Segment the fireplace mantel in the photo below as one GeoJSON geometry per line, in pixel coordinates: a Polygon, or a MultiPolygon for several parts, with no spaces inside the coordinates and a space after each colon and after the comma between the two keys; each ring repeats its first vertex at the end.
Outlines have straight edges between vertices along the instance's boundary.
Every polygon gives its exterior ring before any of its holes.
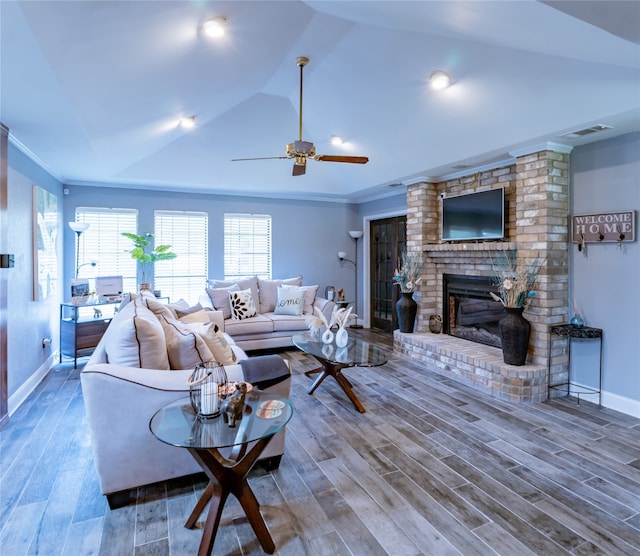
{"type": "Polygon", "coordinates": [[[427,244],[423,246],[423,252],[428,256],[432,256],[437,257],[439,253],[447,253],[455,252],[459,254],[466,252],[477,253],[509,252],[511,254],[515,254],[517,250],[517,242],[456,242],[454,243],[449,243],[427,244]]]}

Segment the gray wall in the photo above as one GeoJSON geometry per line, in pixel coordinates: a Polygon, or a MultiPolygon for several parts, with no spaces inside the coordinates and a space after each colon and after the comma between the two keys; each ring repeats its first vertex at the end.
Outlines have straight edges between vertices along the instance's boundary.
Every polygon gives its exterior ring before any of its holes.
{"type": "MultiPolygon", "coordinates": [[[[640,417],[640,242],[636,226],[636,241],[622,245],[621,250],[615,243],[587,244],[586,255],[579,253],[575,244],[570,244],[570,293],[579,306],[587,325],[603,329],[604,337],[603,381],[603,405],[640,417]]],[[[576,148],[571,154],[571,214],[587,214],[633,210],[637,213],[640,208],[640,133],[634,133],[576,148]]],[[[574,342],[572,368],[579,382],[590,385],[596,384],[598,363],[597,341],[574,342]]]]}
{"type": "MultiPolygon", "coordinates": [[[[8,271],[8,341],[8,375],[9,411],[13,412],[16,401],[29,391],[47,371],[55,346],[42,348],[42,338],[51,338],[58,344],[58,325],[60,294],[64,284],[61,264],[58,273],[58,287],[56,293],[43,301],[33,301],[32,212],[32,187],[37,185],[58,196],[58,206],[62,208],[62,188],[60,183],[30,160],[10,143],[8,150],[8,252],[15,254],[15,267],[8,271]],[[12,404],[12,397],[18,393],[12,404]]],[[[62,259],[62,244],[59,239],[58,260],[62,259]]],[[[59,228],[63,225],[60,217],[59,228]]]]}

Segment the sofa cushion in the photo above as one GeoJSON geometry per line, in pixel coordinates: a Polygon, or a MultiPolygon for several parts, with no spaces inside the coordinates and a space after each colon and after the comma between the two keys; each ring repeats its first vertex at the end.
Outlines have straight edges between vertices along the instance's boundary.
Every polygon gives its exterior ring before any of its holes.
{"type": "Polygon", "coordinates": [[[232,319],[225,321],[225,332],[235,338],[244,334],[267,334],[273,332],[274,330],[272,319],[270,318],[271,314],[267,316],[263,315],[257,315],[253,317],[241,320],[232,320],[232,319]]]}
{"type": "Polygon", "coordinates": [[[226,280],[208,279],[207,283],[209,287],[213,288],[228,287],[237,284],[240,290],[250,289],[252,293],[254,304],[257,310],[259,306],[258,279],[256,275],[252,277],[239,280],[226,280]]]}
{"type": "Polygon", "coordinates": [[[274,331],[307,331],[308,329],[305,316],[282,315],[271,313],[267,315],[272,321],[274,331]]]}
{"type": "Polygon", "coordinates": [[[302,276],[297,276],[297,277],[286,279],[280,279],[270,280],[258,278],[259,312],[264,313],[273,312],[276,306],[278,289],[281,285],[300,286],[302,285],[302,276]]]}
{"type": "Polygon", "coordinates": [[[289,315],[298,316],[303,314],[305,295],[305,290],[300,287],[279,287],[277,291],[277,299],[275,309],[273,312],[278,315],[289,315]]]}
{"type": "Polygon", "coordinates": [[[207,323],[211,322],[209,317],[207,313],[203,308],[194,312],[185,314],[181,316],[179,316],[178,321],[186,323],[207,323]]]}
{"type": "Polygon", "coordinates": [[[222,311],[225,319],[231,318],[231,310],[229,298],[229,291],[240,291],[238,284],[233,284],[229,286],[212,288],[205,288],[214,308],[214,309],[222,311]]]}
{"type": "Polygon", "coordinates": [[[229,297],[231,309],[231,316],[232,320],[241,320],[256,316],[257,312],[252,293],[250,289],[245,289],[247,290],[233,291],[229,292],[229,297]]]}
{"type": "Polygon", "coordinates": [[[213,354],[201,336],[195,331],[190,329],[190,324],[181,322],[173,319],[169,319],[165,316],[161,315],[160,320],[166,339],[166,351],[168,356],[170,368],[177,370],[194,368],[196,364],[214,359],[213,354]]]}
{"type": "Polygon", "coordinates": [[[154,314],[142,303],[136,300],[129,303],[114,316],[103,337],[105,351],[108,363],[129,367],[169,370],[170,366],[165,345],[165,336],[162,326],[154,314]]]}

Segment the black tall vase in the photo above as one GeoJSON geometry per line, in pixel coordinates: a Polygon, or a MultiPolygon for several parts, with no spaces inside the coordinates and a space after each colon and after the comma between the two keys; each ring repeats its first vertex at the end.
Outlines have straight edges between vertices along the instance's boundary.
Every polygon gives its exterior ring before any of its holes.
{"type": "Polygon", "coordinates": [[[396,308],[400,332],[407,333],[412,333],[414,330],[415,321],[417,312],[417,304],[413,298],[413,292],[401,292],[401,297],[396,304],[396,308]]]}
{"type": "Polygon", "coordinates": [[[525,365],[531,329],[530,323],[522,315],[525,307],[515,308],[505,307],[507,314],[499,322],[499,327],[504,363],[518,366],[525,365]]]}

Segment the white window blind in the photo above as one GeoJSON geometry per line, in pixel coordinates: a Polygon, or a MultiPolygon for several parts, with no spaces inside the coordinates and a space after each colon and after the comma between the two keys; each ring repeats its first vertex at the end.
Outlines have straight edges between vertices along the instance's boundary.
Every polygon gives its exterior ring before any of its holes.
{"type": "Polygon", "coordinates": [[[257,276],[267,279],[271,279],[271,217],[267,215],[226,213],[224,217],[224,271],[225,279],[230,280],[240,279],[244,277],[257,276]]]}
{"type": "Polygon", "coordinates": [[[138,211],[134,209],[128,209],[93,207],[76,207],[76,220],[89,223],[89,228],[80,237],[79,265],[83,265],[79,271],[79,278],[87,278],[91,279],[97,276],[123,276],[123,287],[125,292],[132,292],[137,290],[137,263],[128,252],[133,247],[132,242],[120,233],[125,232],[136,233],[138,211]],[[90,266],[91,261],[96,261],[96,267],[90,266]]]}
{"type": "Polygon", "coordinates": [[[203,292],[208,272],[208,214],[203,212],[177,211],[154,211],[155,245],[171,245],[170,251],[176,253],[177,259],[156,262],[154,270],[154,290],[161,290],[162,296],[169,296],[172,302],[183,298],[191,304],[196,304],[199,294],[203,292]]]}

